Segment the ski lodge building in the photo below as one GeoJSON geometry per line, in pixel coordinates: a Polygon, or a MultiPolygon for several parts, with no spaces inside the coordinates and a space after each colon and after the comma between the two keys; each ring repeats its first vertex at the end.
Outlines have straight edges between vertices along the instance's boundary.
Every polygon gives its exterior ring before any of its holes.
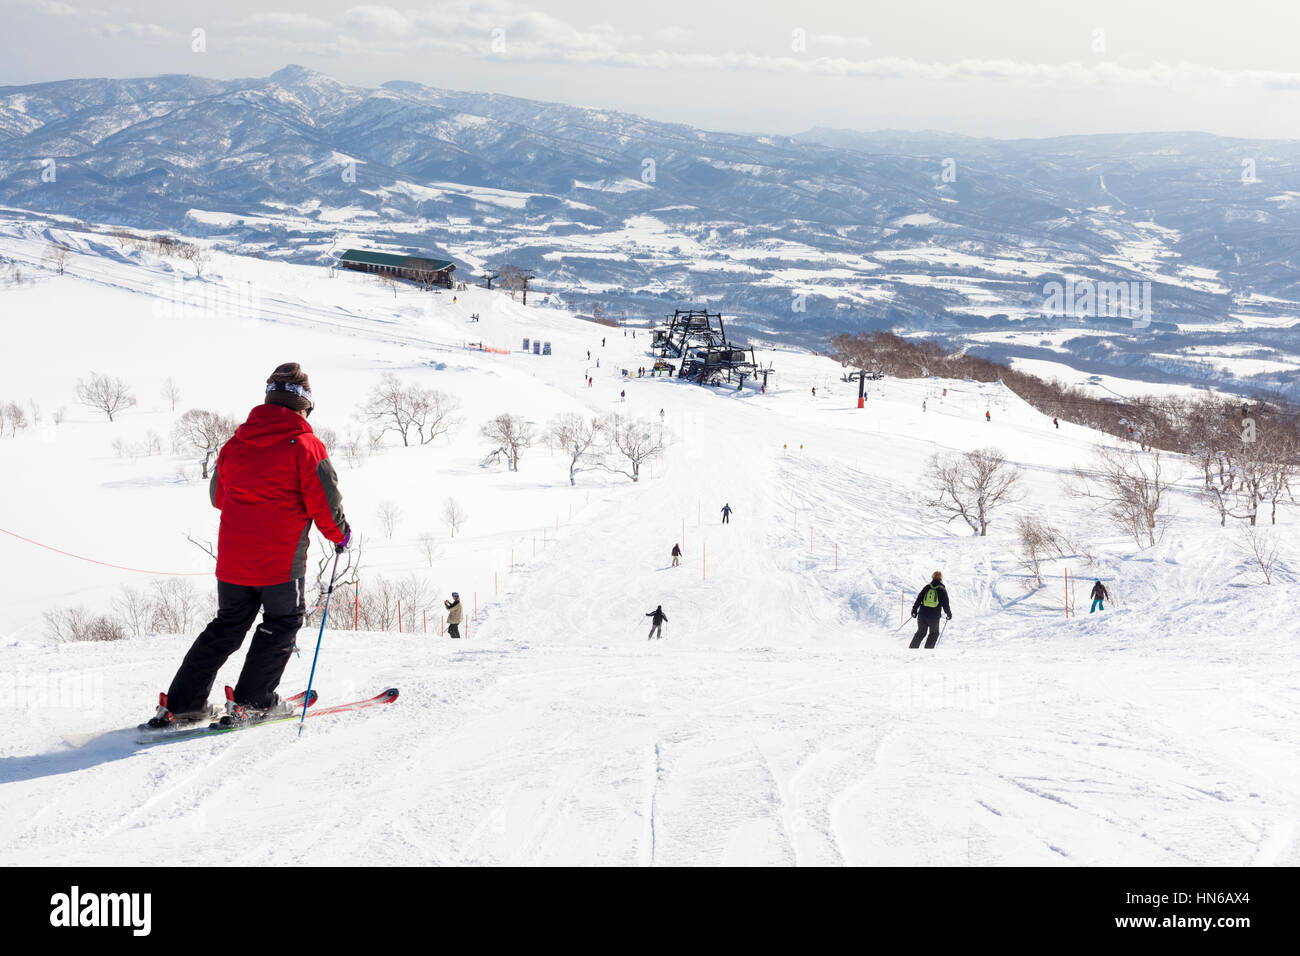
{"type": "Polygon", "coordinates": [[[405,255],[399,255],[351,249],[344,252],[339,259],[339,265],[346,268],[373,274],[386,275],[415,282],[426,288],[441,286],[449,289],[453,287],[453,273],[456,267],[452,261],[405,255]]]}

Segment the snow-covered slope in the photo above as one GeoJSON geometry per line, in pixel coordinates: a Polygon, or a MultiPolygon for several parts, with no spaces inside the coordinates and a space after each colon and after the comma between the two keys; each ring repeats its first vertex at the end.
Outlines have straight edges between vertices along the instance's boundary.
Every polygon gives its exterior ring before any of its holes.
{"type": "MultiPolygon", "coordinates": [[[[1283,586],[1258,586],[1209,511],[1180,489],[1163,543],[1141,552],[1060,489],[1062,471],[1086,459],[1097,435],[1066,423],[1058,430],[1000,386],[938,380],[874,382],[864,411],[831,360],[790,349],[762,355],[778,369],[765,393],[701,388],[666,379],[623,379],[619,371],[651,364],[638,337],[479,289],[435,294],[386,289],[363,276],[216,254],[204,279],[95,235],[0,223],[0,254],[23,264],[29,283],[1,289],[0,401],[37,402],[43,422],[0,443],[0,527],[66,555],[0,533],[4,577],[0,767],[0,858],[9,863],[354,863],[378,853],[397,863],[749,863],[1296,864],[1300,786],[1294,761],[1300,677],[1283,586]],[[244,415],[274,365],[293,359],[309,370],[319,405],[311,424],[344,433],[358,401],[385,370],[458,396],[464,422],[449,439],[338,463],[348,516],[364,536],[362,589],[378,575],[417,575],[440,598],[457,589],[471,608],[468,639],[456,646],[407,610],[401,634],[353,632],[347,595],[332,608],[316,681],[325,704],[399,685],[403,697],[383,712],[324,719],[297,738],[285,727],[144,749],[114,730],[147,717],[193,635],[161,634],[102,644],[54,644],[43,635],[42,611],[76,604],[106,612],[122,587],[148,587],[152,576],[84,561],[193,575],[198,589],[210,589],[210,560],[185,537],[213,538],[216,520],[191,457],[167,453],[165,438],[176,416],[191,406],[244,415]],[[543,425],[554,413],[627,414],[670,436],[669,452],[637,482],[587,471],[570,488],[564,460],[539,445],[525,454],[518,474],[482,464],[481,423],[506,410],[543,425]],[[1025,497],[976,539],[922,508],[925,463],[934,452],[999,446],[1025,470],[1025,497]],[[1013,515],[1044,513],[1096,552],[1051,564],[1045,589],[1033,588],[1013,555],[1013,515]],[[936,651],[909,651],[900,608],[938,567],[949,583],[955,616],[936,651]],[[140,402],[112,423],[74,403],[75,380],[92,370],[126,378],[140,402]],[[1105,613],[1065,618],[1065,568],[1080,579],[1078,611],[1093,576],[1105,578],[1117,600],[1105,613]],[[51,236],[74,246],[63,277],[40,266],[51,236]],[[453,541],[439,518],[448,496],[462,502],[470,520],[453,541]],[[645,613],[661,603],[669,616],[664,642],[647,642],[645,613]],[[143,445],[150,429],[164,437],[162,453],[117,456],[112,444],[143,445]],[[391,539],[380,530],[383,502],[402,511],[391,539]],[[551,357],[518,352],[523,337],[552,342],[551,357]],[[169,376],[183,392],[174,412],[159,391],[169,376]],[[419,544],[426,531],[440,539],[431,560],[419,544]],[[675,541],[686,551],[682,567],[669,567],[675,541]]],[[[283,687],[304,684],[316,633],[304,632],[283,687]]]]}

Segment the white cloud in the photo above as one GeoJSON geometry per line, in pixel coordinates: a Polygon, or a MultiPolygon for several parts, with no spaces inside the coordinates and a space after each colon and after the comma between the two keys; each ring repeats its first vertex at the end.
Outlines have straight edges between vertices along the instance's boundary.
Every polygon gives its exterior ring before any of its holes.
{"type": "Polygon", "coordinates": [[[808,44],[810,49],[815,50],[823,47],[838,50],[864,50],[872,46],[871,41],[865,37],[833,35],[829,34],[818,34],[809,37],[808,44]]]}
{"type": "Polygon", "coordinates": [[[256,13],[233,24],[233,28],[252,30],[262,33],[267,32],[294,34],[306,32],[332,31],[337,28],[327,20],[306,14],[281,12],[256,13]]]}
{"type": "Polygon", "coordinates": [[[863,57],[871,42],[867,37],[820,34],[810,35],[807,53],[776,56],[746,52],[692,52],[680,50],[694,36],[690,30],[672,24],[644,36],[622,34],[606,24],[578,26],[556,16],[505,0],[452,0],[435,8],[401,10],[387,5],[357,5],[345,11],[334,24],[315,15],[264,13],[240,22],[251,27],[265,25],[256,35],[242,38],[244,46],[275,50],[278,41],[264,35],[267,30],[302,34],[332,29],[338,36],[330,40],[286,36],[279,48],[287,52],[319,52],[387,59],[433,51],[521,62],[600,66],[628,69],[766,73],[942,83],[976,81],[1046,85],[1061,88],[1135,87],[1148,88],[1178,87],[1300,89],[1300,73],[1240,69],[1226,70],[1192,63],[1123,65],[1110,61],[1049,63],[1006,59],[965,59],[949,62],[902,57],[863,57]],[[493,52],[490,43],[496,30],[504,31],[505,49],[493,52]]]}
{"type": "Polygon", "coordinates": [[[371,5],[361,5],[349,9],[343,15],[343,25],[347,28],[373,34],[384,34],[398,36],[412,32],[412,24],[406,15],[391,7],[371,5]]]}
{"type": "Polygon", "coordinates": [[[61,17],[73,17],[79,14],[78,9],[68,4],[54,0],[18,0],[22,5],[47,15],[61,17]]]}
{"type": "Polygon", "coordinates": [[[151,42],[156,42],[174,38],[176,34],[157,24],[147,23],[129,23],[121,24],[111,23],[95,27],[93,32],[110,39],[117,39],[126,38],[151,42]]]}

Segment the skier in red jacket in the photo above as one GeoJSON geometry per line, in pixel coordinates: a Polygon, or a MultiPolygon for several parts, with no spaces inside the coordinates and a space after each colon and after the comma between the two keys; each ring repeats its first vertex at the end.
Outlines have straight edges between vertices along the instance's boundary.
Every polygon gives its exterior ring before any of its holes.
{"type": "Polygon", "coordinates": [[[311,523],[342,551],[352,535],[342,509],[336,474],[322,443],[306,420],[314,406],[308,377],[296,362],[280,365],[267,381],[264,404],[257,406],[220,451],[210,482],[211,503],[221,511],[216,570],[218,613],[192,645],[148,726],[159,729],[216,716],[207,700],[218,670],[242,643],[259,611],[263,613],[234,691],[233,714],[235,720],[288,709],[275,693],[304,619],[306,561],[311,523]]]}

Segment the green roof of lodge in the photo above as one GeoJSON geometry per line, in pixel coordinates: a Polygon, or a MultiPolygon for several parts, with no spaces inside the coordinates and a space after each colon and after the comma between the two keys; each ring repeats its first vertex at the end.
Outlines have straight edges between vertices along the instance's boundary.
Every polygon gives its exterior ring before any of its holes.
{"type": "Polygon", "coordinates": [[[351,249],[344,252],[340,258],[341,261],[380,265],[401,268],[415,268],[422,267],[435,271],[456,268],[450,260],[433,259],[410,255],[397,255],[351,249]]]}

